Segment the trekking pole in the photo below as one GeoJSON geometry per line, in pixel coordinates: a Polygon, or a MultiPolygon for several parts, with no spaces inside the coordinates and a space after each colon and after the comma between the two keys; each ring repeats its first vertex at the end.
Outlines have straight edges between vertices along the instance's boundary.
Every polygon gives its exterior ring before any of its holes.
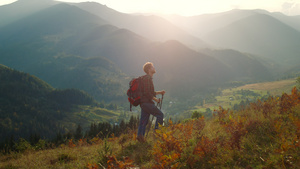
{"type": "Polygon", "coordinates": [[[163,100],[163,98],[164,94],[162,94],[162,97],[160,103],[160,109],[161,111],[163,100]]]}
{"type": "MultiPolygon", "coordinates": [[[[152,125],[154,118],[153,114],[152,117],[152,119],[149,125],[149,122],[147,126],[147,130],[146,137],[147,137],[152,125]]],[[[162,94],[162,97],[160,101],[160,102],[157,103],[157,107],[159,107],[161,111],[162,106],[163,96],[162,94]]]]}

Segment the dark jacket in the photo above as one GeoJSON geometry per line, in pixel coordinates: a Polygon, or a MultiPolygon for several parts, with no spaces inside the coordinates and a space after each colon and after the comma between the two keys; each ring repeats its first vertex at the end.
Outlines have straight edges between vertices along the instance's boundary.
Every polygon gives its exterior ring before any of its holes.
{"type": "Polygon", "coordinates": [[[152,100],[152,98],[156,96],[155,93],[152,77],[149,75],[145,75],[143,76],[142,77],[141,95],[141,103],[151,103],[155,104],[154,103],[152,100]]]}

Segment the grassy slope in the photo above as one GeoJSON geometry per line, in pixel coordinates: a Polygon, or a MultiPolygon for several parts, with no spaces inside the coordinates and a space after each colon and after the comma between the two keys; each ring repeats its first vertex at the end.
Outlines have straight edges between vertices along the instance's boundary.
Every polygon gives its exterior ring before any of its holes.
{"type": "Polygon", "coordinates": [[[96,107],[88,105],[81,105],[76,107],[76,109],[72,112],[64,112],[66,113],[66,117],[60,120],[60,123],[67,127],[69,129],[74,129],[80,124],[84,131],[90,128],[91,123],[97,123],[97,124],[101,122],[116,121],[120,114],[119,111],[114,110],[109,110],[104,108],[96,107]]]}
{"type": "Polygon", "coordinates": [[[236,112],[220,109],[216,115],[210,120],[206,120],[202,118],[190,120],[184,123],[174,124],[170,122],[166,126],[154,133],[150,132],[146,143],[140,143],[136,141],[136,131],[130,131],[120,136],[102,140],[95,138],[91,140],[92,144],[88,144],[84,141],[79,141],[74,144],[71,139],[58,148],[38,151],[29,150],[24,153],[16,153],[4,156],[0,156],[0,168],[88,168],[113,165],[117,168],[121,168],[121,166],[137,166],[141,168],[297,168],[300,164],[300,92],[294,90],[290,95],[284,94],[280,97],[270,98],[263,102],[258,102],[243,110],[236,112]]]}
{"type": "Polygon", "coordinates": [[[296,85],[296,79],[287,79],[289,80],[284,80],[272,82],[258,83],[254,84],[250,84],[236,88],[239,89],[245,89],[257,91],[269,91],[271,95],[280,95],[283,93],[290,93],[291,89],[296,85]]]}
{"type": "Polygon", "coordinates": [[[269,82],[250,84],[234,88],[226,89],[222,91],[222,95],[218,96],[216,96],[216,101],[212,103],[205,103],[204,106],[198,106],[196,107],[198,111],[205,112],[208,107],[212,110],[218,109],[220,105],[221,106],[226,109],[226,108],[230,108],[235,104],[239,104],[243,99],[244,101],[247,97],[248,98],[254,101],[261,98],[269,93],[269,94],[273,96],[280,95],[283,93],[290,93],[291,89],[295,86],[296,86],[296,80],[294,79],[287,79],[289,80],[284,80],[272,82],[269,82]],[[253,96],[242,97],[241,93],[240,95],[235,93],[242,90],[248,90],[252,91],[260,96],[255,97],[253,96]]]}

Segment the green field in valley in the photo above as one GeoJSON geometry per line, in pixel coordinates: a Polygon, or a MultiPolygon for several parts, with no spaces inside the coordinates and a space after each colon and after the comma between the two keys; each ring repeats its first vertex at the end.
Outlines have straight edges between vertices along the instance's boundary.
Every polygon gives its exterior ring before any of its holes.
{"type": "Polygon", "coordinates": [[[291,93],[291,89],[295,86],[296,86],[296,79],[286,79],[288,80],[283,80],[271,82],[258,83],[252,84],[248,84],[240,87],[224,89],[219,96],[215,96],[215,99],[212,101],[208,101],[204,100],[201,106],[196,106],[194,111],[206,112],[209,108],[211,111],[219,109],[220,106],[224,108],[224,109],[233,108],[235,104],[236,105],[239,105],[242,101],[246,102],[247,100],[250,102],[256,101],[258,99],[266,98],[269,96],[281,96],[283,92],[284,93],[291,93]]]}

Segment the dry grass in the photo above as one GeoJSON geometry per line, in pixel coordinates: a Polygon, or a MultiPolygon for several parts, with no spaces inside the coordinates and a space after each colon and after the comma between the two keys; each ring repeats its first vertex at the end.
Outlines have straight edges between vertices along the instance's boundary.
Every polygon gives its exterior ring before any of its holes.
{"type": "Polygon", "coordinates": [[[290,96],[285,94],[281,99],[277,98],[270,98],[266,101],[254,103],[250,106],[240,111],[232,111],[221,109],[215,114],[214,118],[207,120],[203,118],[191,119],[183,123],[173,124],[170,120],[168,125],[155,132],[150,132],[146,143],[140,143],[136,141],[136,131],[132,131],[123,134],[119,137],[114,137],[103,140],[97,141],[97,144],[90,145],[85,142],[78,142],[75,146],[72,142],[59,148],[46,150],[36,151],[31,150],[24,153],[15,153],[4,156],[0,156],[0,169],[7,168],[85,168],[93,166],[100,167],[103,165],[112,166],[133,166],[141,168],[297,168],[300,164],[300,146],[299,142],[300,120],[300,93],[295,88],[290,96]],[[112,159],[116,159],[111,164],[112,159]]]}
{"type": "Polygon", "coordinates": [[[288,93],[291,91],[291,88],[296,85],[296,79],[287,79],[289,80],[284,80],[272,82],[258,83],[245,85],[237,88],[237,89],[242,90],[240,89],[247,90],[255,90],[268,91],[272,94],[278,95],[276,94],[282,94],[283,92],[288,93]]]}
{"type": "MultiPolygon", "coordinates": [[[[235,92],[242,90],[250,90],[260,95],[261,96],[267,95],[268,91],[272,96],[281,95],[284,93],[291,93],[291,89],[295,86],[296,86],[296,79],[287,79],[289,80],[285,80],[270,82],[258,83],[245,85],[240,87],[228,89],[223,90],[221,96],[216,96],[216,101],[212,103],[206,103],[205,105],[201,106],[195,106],[197,109],[197,111],[205,112],[208,107],[212,110],[218,109],[220,105],[221,106],[226,109],[229,108],[233,108],[231,107],[235,104],[239,104],[243,99],[238,99],[230,100],[230,98],[234,98],[236,97],[232,94],[235,92]]],[[[254,99],[253,97],[249,96],[246,97],[254,99]]],[[[238,94],[235,95],[238,96],[238,94]]]]}
{"type": "Polygon", "coordinates": [[[37,168],[37,169],[48,168],[85,168],[88,163],[97,163],[99,156],[98,149],[99,151],[99,145],[88,145],[90,146],[85,146],[69,148],[70,147],[64,146],[61,148],[37,151],[28,151],[22,154],[16,153],[0,157],[0,168],[28,168],[32,169],[37,168]]]}

